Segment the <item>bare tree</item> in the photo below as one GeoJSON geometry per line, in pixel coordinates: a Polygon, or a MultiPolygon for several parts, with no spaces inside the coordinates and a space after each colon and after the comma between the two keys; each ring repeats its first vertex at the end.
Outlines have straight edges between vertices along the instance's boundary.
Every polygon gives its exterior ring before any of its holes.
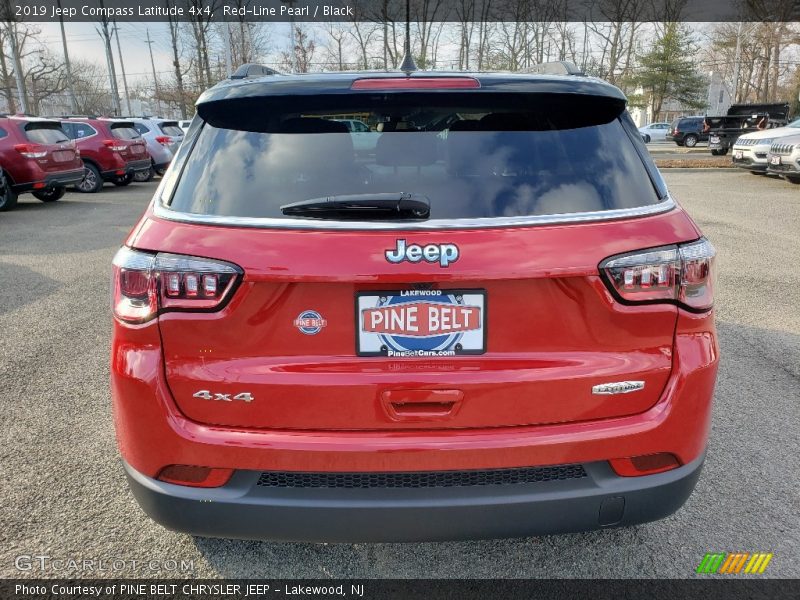
{"type": "MultiPolygon", "coordinates": [[[[176,94],[173,94],[173,100],[178,106],[182,119],[187,119],[187,111],[184,99],[186,95],[184,84],[184,72],[181,67],[181,57],[179,49],[179,24],[175,17],[170,16],[171,0],[165,0],[168,16],[168,25],[170,33],[170,37],[173,61],[172,61],[175,77],[175,90],[176,94]],[[177,95],[177,102],[174,100],[177,95]]],[[[162,86],[162,92],[166,91],[162,86]]],[[[166,96],[163,100],[167,100],[166,96]]]]}

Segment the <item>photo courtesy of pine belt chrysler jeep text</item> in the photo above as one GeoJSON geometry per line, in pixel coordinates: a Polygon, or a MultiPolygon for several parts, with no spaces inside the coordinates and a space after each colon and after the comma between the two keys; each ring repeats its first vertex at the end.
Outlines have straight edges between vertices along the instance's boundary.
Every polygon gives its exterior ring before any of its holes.
{"type": "Polygon", "coordinates": [[[111,361],[114,418],[119,447],[133,495],[146,513],[168,528],[201,536],[331,542],[445,540],[540,535],[629,525],[659,519],[676,511],[691,494],[703,465],[719,356],[712,305],[714,248],[668,191],[628,113],[623,92],[603,81],[578,75],[365,72],[266,76],[224,82],[203,93],[186,136],[146,212],[113,259],[113,339],[111,361]],[[374,144],[354,148],[356,134],[374,136],[374,144]],[[360,121],[370,132],[354,132],[345,121],[360,121]]]}

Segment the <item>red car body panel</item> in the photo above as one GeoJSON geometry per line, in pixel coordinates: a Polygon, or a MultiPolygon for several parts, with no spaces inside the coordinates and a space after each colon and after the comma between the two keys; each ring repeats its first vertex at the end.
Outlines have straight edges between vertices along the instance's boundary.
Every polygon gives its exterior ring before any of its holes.
{"type": "MultiPolygon", "coordinates": [[[[354,470],[433,469],[551,464],[669,451],[686,463],[702,453],[710,408],[697,412],[697,399],[714,388],[717,352],[712,312],[697,316],[668,304],[625,306],[614,302],[598,275],[597,265],[603,257],[630,250],[664,244],[664,240],[689,241],[698,238],[697,228],[681,209],[660,215],[624,221],[580,224],[582,245],[564,244],[558,227],[403,233],[420,243],[447,238],[461,247],[462,258],[447,270],[398,264],[405,273],[391,276],[385,263],[373,260],[400,235],[396,232],[364,233],[237,229],[237,245],[225,243],[231,231],[172,222],[150,216],[129,236],[129,246],[220,258],[243,265],[246,276],[230,305],[217,314],[168,313],[145,325],[115,324],[112,376],[116,398],[147,397],[145,404],[115,405],[123,458],[151,476],[170,463],[191,463],[217,467],[354,470]],[[580,334],[571,338],[563,320],[544,319],[526,322],[544,327],[536,340],[555,340],[531,353],[515,319],[489,307],[489,353],[483,356],[431,361],[364,360],[353,356],[353,292],[376,284],[349,281],[342,265],[352,272],[406,281],[464,282],[479,273],[492,292],[518,294],[534,288],[561,302],[572,293],[604,313],[590,340],[611,339],[620,353],[576,351],[587,324],[577,314],[580,334]],[[320,337],[320,355],[334,354],[320,365],[321,356],[306,356],[307,347],[288,317],[270,333],[283,342],[281,357],[252,357],[265,338],[257,335],[259,312],[246,310],[246,302],[276,311],[275,296],[287,295],[305,271],[317,282],[330,281],[325,294],[347,298],[339,312],[331,301],[326,316],[330,322],[341,320],[341,331],[332,330],[329,342],[320,337]],[[389,389],[461,389],[469,399],[453,419],[424,424],[392,421],[382,408],[381,393],[389,389]],[[646,374],[648,395],[636,400],[626,399],[610,409],[586,393],[590,381],[614,380],[615,373],[646,374]],[[257,402],[224,404],[224,414],[214,403],[190,398],[199,380],[211,381],[223,392],[261,385],[268,395],[267,408],[257,408],[257,402]],[[519,428],[520,408],[509,390],[530,385],[538,400],[532,421],[548,424],[519,428]],[[314,234],[336,239],[316,264],[302,250],[314,234]],[[489,252],[488,248],[517,248],[519,256],[532,257],[507,264],[489,252]],[[150,439],[126,441],[125,431],[141,431],[147,422],[150,439]],[[224,354],[227,343],[239,342],[239,357],[224,354]],[[379,448],[392,455],[389,460],[373,453],[379,448]],[[566,252],[573,269],[563,273],[566,252]],[[304,402],[318,402],[311,411],[302,408],[304,402]],[[240,379],[247,371],[253,374],[245,386],[240,379]],[[503,352],[491,353],[492,345],[503,346],[503,352]],[[608,372],[597,368],[601,355],[608,372]],[[213,339],[212,355],[203,353],[213,339]],[[570,413],[574,422],[559,424],[570,413]],[[555,392],[559,401],[545,405],[555,392]],[[270,449],[268,456],[251,450],[270,449]],[[366,429],[361,432],[330,429],[366,429]]],[[[531,314],[536,314],[536,301],[532,294],[531,314]]]]}
{"type": "Polygon", "coordinates": [[[133,247],[222,259],[243,266],[246,275],[229,306],[217,313],[166,313],[159,318],[168,383],[179,407],[191,419],[204,423],[258,428],[337,429],[395,429],[419,427],[418,419],[401,417],[382,404],[381,393],[417,390],[460,390],[466,398],[427,427],[442,428],[490,427],[588,420],[641,412],[655,404],[669,377],[677,307],[667,304],[631,307],[617,303],[597,274],[597,265],[605,256],[661,244],[666,240],[689,241],[698,238],[697,229],[681,210],[669,214],[624,221],[569,226],[583,243],[565,245],[564,226],[473,231],[423,232],[309,232],[216,228],[199,235],[197,226],[149,218],[128,243],[133,247]],[[428,368],[392,358],[366,359],[354,356],[354,293],[425,280],[442,289],[459,285],[488,291],[487,354],[450,361],[443,359],[428,368]],[[382,252],[394,246],[398,237],[406,237],[421,245],[446,240],[459,246],[462,258],[446,270],[434,265],[388,264],[382,252]],[[645,380],[645,390],[618,403],[590,393],[593,384],[624,379],[645,380]],[[314,338],[300,334],[293,323],[301,309],[310,307],[317,309],[329,324],[314,338]],[[210,385],[217,392],[234,394],[245,389],[257,397],[253,403],[223,403],[198,400],[192,394],[210,385]],[[316,258],[304,251],[316,236],[330,251],[316,258]],[[506,310],[521,298],[528,298],[525,312],[506,310]],[[506,248],[514,248],[521,260],[505,261],[506,248]]]}

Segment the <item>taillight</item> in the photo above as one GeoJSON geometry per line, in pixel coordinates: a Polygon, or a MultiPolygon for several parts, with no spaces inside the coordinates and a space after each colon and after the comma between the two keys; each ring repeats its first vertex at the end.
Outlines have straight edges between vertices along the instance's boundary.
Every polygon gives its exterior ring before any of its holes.
{"type": "Polygon", "coordinates": [[[679,467],[680,463],[676,457],[670,453],[655,453],[657,454],[641,455],[627,458],[613,459],[609,461],[613,469],[617,475],[625,477],[632,477],[655,474],[668,471],[679,467]]]}
{"type": "Polygon", "coordinates": [[[116,152],[120,152],[125,151],[126,145],[117,140],[109,139],[105,139],[102,143],[112,151],[116,152]]]}
{"type": "Polygon", "coordinates": [[[173,140],[171,137],[167,136],[158,136],[154,139],[162,145],[167,146],[173,144],[173,140]]]}
{"type": "Polygon", "coordinates": [[[600,271],[612,292],[625,303],[647,303],[672,302],[694,311],[709,310],[713,305],[713,265],[716,252],[710,242],[704,238],[692,243],[633,252],[608,258],[600,264],[600,271]]]}
{"type": "Polygon", "coordinates": [[[161,312],[176,310],[193,311],[211,311],[220,309],[230,296],[242,271],[231,263],[209,259],[165,253],[151,254],[122,247],[113,259],[113,295],[112,299],[114,316],[128,323],[140,323],[151,319],[161,312]]]}
{"type": "Polygon", "coordinates": [[[189,465],[171,465],[166,467],[158,474],[157,479],[172,484],[206,488],[220,487],[227,483],[233,473],[233,469],[221,468],[213,468],[189,465]]]}
{"type": "Polygon", "coordinates": [[[23,156],[27,158],[44,158],[47,154],[47,148],[37,144],[29,144],[18,144],[14,146],[15,150],[23,156]]]}

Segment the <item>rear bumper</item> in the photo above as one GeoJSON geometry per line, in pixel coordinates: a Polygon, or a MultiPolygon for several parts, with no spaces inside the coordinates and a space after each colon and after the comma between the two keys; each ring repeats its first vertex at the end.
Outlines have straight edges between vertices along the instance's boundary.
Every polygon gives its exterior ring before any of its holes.
{"type": "Polygon", "coordinates": [[[102,178],[106,181],[111,181],[120,176],[132,176],[134,173],[148,170],[151,166],[151,160],[148,158],[142,160],[123,162],[121,166],[112,170],[103,171],[101,174],[102,178]]]}
{"type": "Polygon", "coordinates": [[[693,461],[669,472],[639,477],[618,477],[606,461],[583,464],[587,476],[577,479],[520,484],[430,488],[424,489],[394,488],[355,489],[259,487],[259,471],[238,471],[224,487],[211,489],[192,488],[164,483],[145,476],[124,462],[130,487],[139,504],[151,518],[170,529],[201,536],[292,541],[334,542],[398,542],[520,537],[583,531],[648,522],[668,516],[682,506],[695,487],[704,459],[702,455],[693,461]]]}
{"type": "Polygon", "coordinates": [[[83,167],[81,169],[49,174],[42,172],[37,179],[18,184],[12,186],[15,192],[20,193],[36,190],[58,187],[64,187],[78,183],[83,179],[84,173],[83,167]]]}

